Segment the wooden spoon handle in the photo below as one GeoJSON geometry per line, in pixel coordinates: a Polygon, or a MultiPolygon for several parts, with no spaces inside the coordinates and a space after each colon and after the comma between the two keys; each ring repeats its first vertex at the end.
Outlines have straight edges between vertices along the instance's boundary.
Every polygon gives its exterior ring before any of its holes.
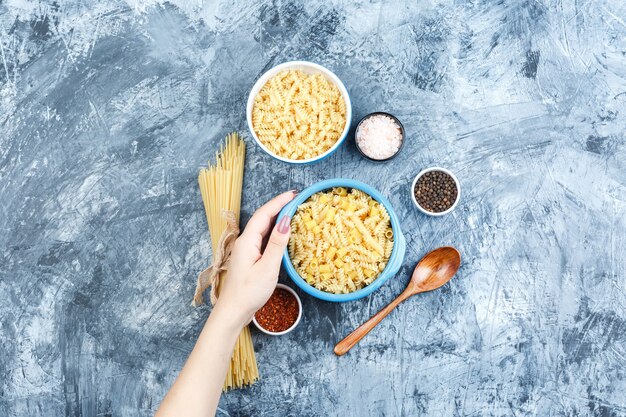
{"type": "Polygon", "coordinates": [[[334,353],[339,356],[343,355],[349,351],[355,345],[371,330],[378,324],[394,309],[403,301],[408,298],[408,294],[402,293],[384,308],[374,315],[366,322],[360,326],[338,343],[337,344],[334,349],[334,353]]]}

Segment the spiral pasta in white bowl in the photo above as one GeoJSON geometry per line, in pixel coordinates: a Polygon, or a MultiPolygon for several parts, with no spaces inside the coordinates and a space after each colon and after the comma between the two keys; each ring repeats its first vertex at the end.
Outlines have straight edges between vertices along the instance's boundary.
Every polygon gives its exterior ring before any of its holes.
{"type": "Polygon", "coordinates": [[[319,65],[303,61],[294,61],[279,65],[266,72],[254,85],[249,96],[247,106],[247,117],[248,125],[254,139],[264,151],[279,160],[296,164],[309,163],[322,159],[331,154],[343,141],[347,135],[351,120],[351,105],[347,91],[337,76],[327,69],[319,65]]]}

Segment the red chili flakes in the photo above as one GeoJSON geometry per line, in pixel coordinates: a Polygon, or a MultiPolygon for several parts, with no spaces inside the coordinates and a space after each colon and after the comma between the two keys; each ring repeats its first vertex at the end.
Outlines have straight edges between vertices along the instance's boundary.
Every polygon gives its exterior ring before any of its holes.
{"type": "Polygon", "coordinates": [[[276,288],[272,295],[264,306],[255,313],[255,318],[258,324],[265,329],[271,332],[276,333],[284,331],[290,328],[296,321],[299,314],[299,306],[296,297],[288,291],[282,288],[276,288]]]}

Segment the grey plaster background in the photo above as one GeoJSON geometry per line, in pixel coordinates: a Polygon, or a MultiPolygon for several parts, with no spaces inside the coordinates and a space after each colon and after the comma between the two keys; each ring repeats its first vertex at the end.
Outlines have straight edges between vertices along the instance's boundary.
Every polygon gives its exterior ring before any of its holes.
{"type": "Polygon", "coordinates": [[[410,137],[401,157],[384,166],[365,162],[348,142],[331,158],[312,167],[296,168],[272,160],[250,142],[245,182],[244,219],[279,190],[304,187],[321,179],[344,176],[369,182],[390,198],[401,220],[410,247],[401,273],[369,298],[337,306],[304,296],[305,316],[298,330],[288,337],[270,338],[253,334],[263,380],[252,388],[223,395],[219,416],[331,415],[352,416],[626,416],[626,25],[626,5],[622,0],[384,1],[274,1],[127,1],[39,2],[0,0],[0,416],[151,416],[189,352],[209,309],[189,307],[196,275],[208,262],[211,249],[195,176],[228,131],[246,132],[244,105],[249,88],[265,69],[289,59],[308,59],[330,67],[344,80],[353,100],[355,119],[375,109],[391,111],[403,121],[410,137]],[[449,286],[406,302],[345,358],[332,355],[332,345],[399,293],[418,259],[428,250],[444,244],[456,245],[463,253],[463,269],[449,286]],[[420,215],[411,205],[407,188],[419,169],[435,164],[456,171],[463,185],[462,203],[454,213],[438,220],[420,215]]]}

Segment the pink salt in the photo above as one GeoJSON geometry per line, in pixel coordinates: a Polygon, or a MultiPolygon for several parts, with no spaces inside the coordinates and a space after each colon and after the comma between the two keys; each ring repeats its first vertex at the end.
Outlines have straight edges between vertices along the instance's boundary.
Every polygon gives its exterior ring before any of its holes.
{"type": "Polygon", "coordinates": [[[360,125],[356,133],[356,142],[362,152],[370,158],[379,160],[389,158],[399,151],[402,141],[402,132],[400,127],[394,119],[385,115],[374,115],[365,119],[360,125]]]}

